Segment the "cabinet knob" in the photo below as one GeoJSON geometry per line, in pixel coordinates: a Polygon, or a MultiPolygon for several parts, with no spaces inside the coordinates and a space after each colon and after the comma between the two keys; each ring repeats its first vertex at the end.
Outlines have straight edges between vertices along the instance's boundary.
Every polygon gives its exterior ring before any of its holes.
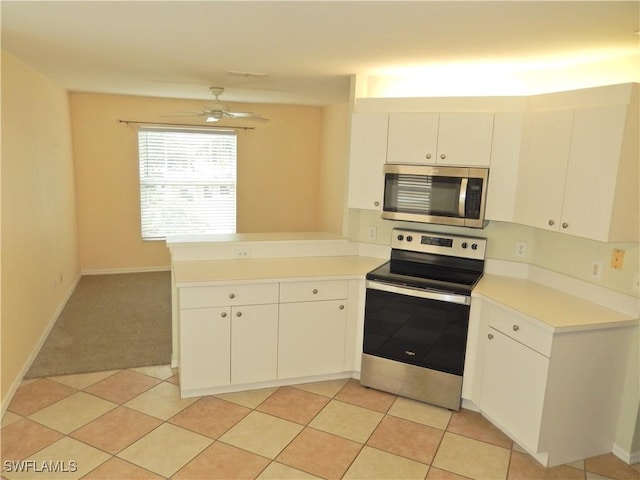
{"type": "Polygon", "coordinates": [[[441,159],[445,159],[446,158],[446,154],[441,154],[440,157],[441,159]]]}
{"type": "Polygon", "coordinates": [[[518,331],[520,327],[518,325],[514,324],[512,328],[514,332],[515,331],[518,331]]]}
{"type": "Polygon", "coordinates": [[[235,298],[235,294],[234,293],[230,293],[229,296],[230,299],[234,299],[235,298]]]}
{"type": "Polygon", "coordinates": [[[568,224],[567,222],[563,222],[562,224],[562,228],[564,229],[568,228],[568,224]]]}
{"type": "Polygon", "coordinates": [[[374,204],[374,206],[378,207],[380,204],[380,202],[379,201],[375,201],[374,204]]]}
{"type": "Polygon", "coordinates": [[[317,289],[313,289],[312,292],[313,294],[317,294],[318,292],[318,290],[317,289]]]}
{"type": "Polygon", "coordinates": [[[236,314],[237,317],[241,317],[242,316],[242,312],[240,311],[239,310],[236,314]]]}
{"type": "Polygon", "coordinates": [[[425,156],[426,159],[431,159],[432,155],[429,153],[428,152],[425,156]]]}
{"type": "Polygon", "coordinates": [[[490,333],[488,335],[488,339],[490,340],[494,338],[494,335],[490,333]]]}
{"type": "Polygon", "coordinates": [[[555,221],[550,219],[548,222],[549,227],[550,226],[553,226],[555,223],[555,221]]]}
{"type": "Polygon", "coordinates": [[[226,312],[222,312],[221,315],[222,319],[223,318],[227,317],[227,313],[226,312]]]}
{"type": "Polygon", "coordinates": [[[339,308],[340,310],[344,310],[345,306],[344,305],[340,305],[339,308]]]}

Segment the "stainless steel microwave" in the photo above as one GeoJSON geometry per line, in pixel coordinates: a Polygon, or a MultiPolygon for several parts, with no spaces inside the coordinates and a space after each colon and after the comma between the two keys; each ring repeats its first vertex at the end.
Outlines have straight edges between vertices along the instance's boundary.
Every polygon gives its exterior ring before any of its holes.
{"type": "Polygon", "coordinates": [[[384,192],[382,218],[393,220],[483,228],[489,168],[476,168],[441,166],[387,164],[384,168],[384,192]]]}

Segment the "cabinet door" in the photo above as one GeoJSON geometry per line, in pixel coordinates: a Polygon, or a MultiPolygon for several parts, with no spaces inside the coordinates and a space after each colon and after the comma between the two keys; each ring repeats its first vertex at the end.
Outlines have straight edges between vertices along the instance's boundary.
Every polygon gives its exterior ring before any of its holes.
{"type": "Polygon", "coordinates": [[[185,390],[226,385],[230,385],[230,340],[231,332],[230,309],[226,307],[206,308],[180,310],[180,340],[179,369],[181,390],[185,390]]]}
{"type": "Polygon", "coordinates": [[[383,188],[383,166],[386,160],[388,124],[388,114],[353,113],[351,121],[351,136],[350,143],[348,206],[352,208],[375,210],[380,210],[382,202],[383,188]]]}
{"type": "Polygon", "coordinates": [[[620,160],[627,105],[580,109],[575,111],[572,138],[564,197],[562,218],[560,231],[605,242],[609,240],[609,230],[613,212],[618,166],[620,160]]]}
{"type": "Polygon", "coordinates": [[[549,359],[524,345],[489,327],[485,331],[485,359],[483,367],[481,398],[481,411],[503,430],[524,446],[536,452],[540,433],[549,359]]]}
{"type": "Polygon", "coordinates": [[[557,231],[561,221],[562,204],[571,139],[571,133],[573,118],[573,110],[547,112],[534,112],[528,115],[526,128],[527,146],[519,167],[518,184],[516,203],[516,221],[534,227],[557,231]]]}
{"type": "Polygon", "coordinates": [[[515,217],[515,202],[517,194],[517,188],[518,164],[521,153],[522,136],[524,125],[524,113],[518,112],[500,112],[495,114],[493,135],[491,151],[491,166],[488,183],[485,217],[486,220],[491,220],[507,222],[513,222],[515,217]]]}
{"type": "Polygon", "coordinates": [[[347,315],[346,300],[333,300],[329,301],[288,303],[280,305],[280,318],[278,354],[278,378],[291,378],[340,372],[344,371],[346,323],[347,315]]]}
{"type": "Polygon", "coordinates": [[[275,380],[277,375],[278,314],[278,304],[258,305],[234,307],[231,312],[231,384],[239,384],[275,380]]]}
{"type": "Polygon", "coordinates": [[[387,163],[414,164],[432,164],[436,162],[438,135],[439,113],[391,113],[389,117],[389,130],[387,150],[387,163]]]}
{"type": "Polygon", "coordinates": [[[494,113],[441,113],[439,122],[437,154],[436,163],[446,165],[489,166],[491,159],[491,151],[494,117],[494,113]]]}

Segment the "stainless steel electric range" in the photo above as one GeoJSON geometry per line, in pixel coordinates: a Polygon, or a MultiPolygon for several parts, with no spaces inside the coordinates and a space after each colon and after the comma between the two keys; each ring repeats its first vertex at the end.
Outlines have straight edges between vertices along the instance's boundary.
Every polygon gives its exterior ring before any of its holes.
{"type": "Polygon", "coordinates": [[[460,409],[463,374],[472,289],[481,278],[484,270],[486,239],[402,229],[393,229],[390,261],[367,274],[363,350],[360,382],[363,385],[456,410],[460,409]]]}

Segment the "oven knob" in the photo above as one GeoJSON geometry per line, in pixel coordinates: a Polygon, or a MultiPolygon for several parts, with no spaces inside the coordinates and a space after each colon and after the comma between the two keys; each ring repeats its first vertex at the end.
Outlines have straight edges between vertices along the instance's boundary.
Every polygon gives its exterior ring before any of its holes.
{"type": "Polygon", "coordinates": [[[413,237],[411,236],[407,236],[407,241],[409,242],[413,241],[413,237]]]}
{"type": "Polygon", "coordinates": [[[403,235],[399,235],[398,234],[397,239],[400,241],[404,240],[404,236],[403,235]]]}
{"type": "Polygon", "coordinates": [[[467,242],[463,242],[461,246],[462,246],[463,249],[466,249],[468,247],[468,243],[467,242]]]}
{"type": "Polygon", "coordinates": [[[472,249],[473,250],[477,250],[478,246],[478,245],[474,243],[474,245],[473,243],[471,247],[472,249]]]}

